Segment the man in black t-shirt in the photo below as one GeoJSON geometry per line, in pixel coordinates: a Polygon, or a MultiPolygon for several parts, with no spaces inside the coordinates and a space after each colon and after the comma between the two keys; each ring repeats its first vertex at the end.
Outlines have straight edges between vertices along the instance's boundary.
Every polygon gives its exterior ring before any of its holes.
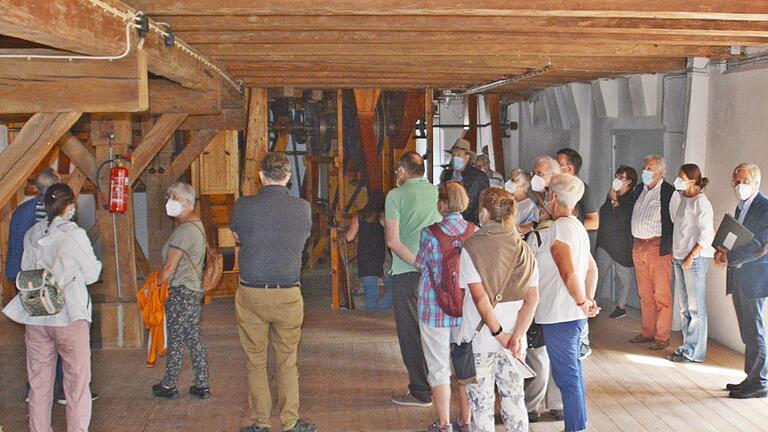
{"type": "MultiPolygon", "coordinates": [[[[575,205],[576,215],[583,224],[587,231],[593,231],[598,229],[599,221],[598,205],[594,198],[593,193],[584,181],[585,188],[583,198],[575,205]]],[[[581,155],[576,151],[570,148],[563,148],[557,152],[556,158],[561,168],[561,172],[578,176],[583,163],[581,155]]]]}

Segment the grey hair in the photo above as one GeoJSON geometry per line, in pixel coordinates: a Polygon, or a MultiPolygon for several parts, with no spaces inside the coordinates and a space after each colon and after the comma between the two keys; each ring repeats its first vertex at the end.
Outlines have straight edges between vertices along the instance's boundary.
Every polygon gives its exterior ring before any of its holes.
{"type": "Polygon", "coordinates": [[[514,169],[510,175],[510,179],[519,189],[528,191],[530,184],[531,178],[529,173],[521,169],[514,169]]]}
{"type": "Polygon", "coordinates": [[[196,201],[196,192],[194,188],[190,185],[186,183],[182,182],[177,182],[168,187],[167,192],[169,195],[173,195],[186,201],[194,208],[196,201]]]}
{"type": "Polygon", "coordinates": [[[37,174],[35,178],[35,187],[37,192],[40,196],[44,195],[48,188],[54,184],[60,183],[60,177],[53,168],[46,168],[37,174]]]}
{"type": "Polygon", "coordinates": [[[656,171],[660,170],[662,173],[666,173],[666,163],[665,159],[661,156],[657,154],[649,154],[651,155],[647,155],[644,159],[644,163],[649,163],[647,162],[654,161],[656,164],[656,171]]]}
{"type": "Polygon", "coordinates": [[[475,158],[475,162],[476,164],[480,162],[487,163],[490,167],[490,161],[491,163],[489,156],[485,154],[480,154],[475,158]]]}
{"type": "Polygon", "coordinates": [[[757,184],[761,184],[761,172],[760,168],[756,164],[750,163],[741,163],[733,170],[732,177],[736,175],[738,171],[744,170],[748,170],[753,181],[757,184]]]}
{"type": "Polygon", "coordinates": [[[583,182],[577,177],[570,174],[554,174],[549,183],[549,189],[550,193],[554,193],[557,201],[560,206],[572,210],[583,196],[585,187],[583,182]]]}
{"type": "Polygon", "coordinates": [[[542,173],[545,174],[551,173],[553,174],[562,172],[560,166],[556,159],[546,155],[541,155],[535,159],[534,166],[534,170],[537,165],[541,164],[545,165],[546,169],[542,170],[542,173]]]}

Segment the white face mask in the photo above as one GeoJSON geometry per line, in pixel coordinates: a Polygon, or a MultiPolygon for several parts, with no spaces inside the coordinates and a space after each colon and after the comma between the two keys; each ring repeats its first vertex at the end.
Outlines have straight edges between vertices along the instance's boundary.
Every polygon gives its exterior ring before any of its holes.
{"type": "Polygon", "coordinates": [[[620,191],[624,184],[622,180],[617,178],[615,178],[612,183],[612,189],[617,192],[620,191]]]}
{"type": "Polygon", "coordinates": [[[642,173],[642,180],[645,185],[648,185],[653,182],[654,172],[649,170],[644,170],[642,173]]]}
{"type": "Polygon", "coordinates": [[[753,189],[751,185],[743,183],[739,183],[735,188],[735,191],[739,199],[743,201],[749,199],[753,194],[753,189]]]}
{"type": "Polygon", "coordinates": [[[546,182],[543,177],[536,175],[535,174],[531,181],[531,187],[533,191],[538,192],[543,192],[546,187],[546,182]]]}
{"type": "Polygon", "coordinates": [[[679,191],[683,191],[687,189],[688,187],[688,182],[679,177],[677,177],[674,181],[674,185],[675,189],[679,191]]]}
{"type": "Polygon", "coordinates": [[[76,213],[76,212],[74,207],[72,207],[67,213],[64,218],[71,221],[74,217],[76,213]]]}
{"type": "Polygon", "coordinates": [[[508,192],[514,194],[517,188],[516,184],[511,180],[507,180],[504,185],[504,189],[508,192]]]}
{"type": "Polygon", "coordinates": [[[183,210],[183,205],[179,202],[173,199],[169,199],[166,204],[166,212],[168,216],[172,217],[176,217],[180,215],[183,210]]]}

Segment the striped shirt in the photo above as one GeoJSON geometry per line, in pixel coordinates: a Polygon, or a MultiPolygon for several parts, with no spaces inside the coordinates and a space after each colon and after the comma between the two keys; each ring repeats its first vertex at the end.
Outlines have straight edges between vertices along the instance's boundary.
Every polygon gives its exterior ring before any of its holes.
{"type": "MultiPolygon", "coordinates": [[[[437,296],[430,275],[430,269],[435,280],[440,282],[442,275],[441,271],[442,257],[438,240],[426,227],[421,233],[421,238],[418,253],[414,265],[421,273],[418,290],[418,314],[421,321],[433,327],[453,327],[461,324],[461,317],[453,317],[444,313],[437,302],[437,296]]],[[[438,223],[442,231],[447,234],[453,236],[462,234],[468,228],[468,222],[459,214],[454,213],[445,216],[442,221],[438,223]]]]}
{"type": "Polygon", "coordinates": [[[640,239],[648,239],[662,236],[661,198],[661,186],[663,182],[660,180],[652,190],[644,186],[641,193],[634,206],[631,221],[631,228],[633,237],[640,239]]]}
{"type": "Polygon", "coordinates": [[[45,206],[42,200],[43,199],[37,199],[35,207],[35,217],[37,222],[44,220],[47,220],[47,214],[45,208],[45,206]]]}

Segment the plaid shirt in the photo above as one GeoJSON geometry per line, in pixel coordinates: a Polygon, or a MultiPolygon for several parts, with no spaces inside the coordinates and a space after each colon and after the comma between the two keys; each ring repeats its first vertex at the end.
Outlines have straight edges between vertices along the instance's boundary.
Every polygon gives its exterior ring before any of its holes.
{"type": "MultiPolygon", "coordinates": [[[[461,317],[453,317],[444,313],[437,302],[437,298],[430,275],[431,268],[435,280],[441,281],[441,270],[442,256],[437,238],[426,228],[421,231],[421,238],[418,253],[414,265],[421,273],[419,282],[418,297],[418,313],[421,321],[433,327],[452,327],[461,325],[461,317]]],[[[461,214],[454,213],[446,216],[438,224],[443,232],[452,236],[461,234],[468,228],[468,222],[464,220],[461,214]]]]}

